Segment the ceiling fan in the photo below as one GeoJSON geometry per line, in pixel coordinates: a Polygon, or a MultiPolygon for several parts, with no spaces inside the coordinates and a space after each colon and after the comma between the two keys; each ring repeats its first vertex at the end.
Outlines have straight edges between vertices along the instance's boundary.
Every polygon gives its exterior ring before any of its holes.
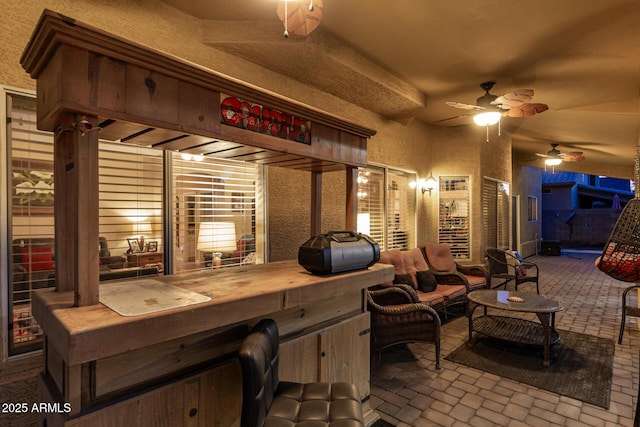
{"type": "Polygon", "coordinates": [[[481,126],[488,126],[498,123],[502,116],[511,117],[528,117],[548,110],[548,105],[540,103],[530,103],[535,92],[531,89],[520,89],[509,92],[501,96],[497,96],[490,93],[490,91],[494,86],[495,82],[491,81],[480,84],[480,86],[486,93],[477,99],[475,105],[449,101],[445,103],[452,107],[471,111],[470,113],[438,120],[438,122],[449,120],[472,115],[475,123],[481,126]]]}
{"type": "Polygon", "coordinates": [[[535,153],[537,156],[545,159],[545,165],[554,166],[559,165],[562,161],[569,162],[576,162],[581,161],[585,159],[583,152],[579,151],[570,152],[564,153],[560,152],[556,147],[560,144],[554,143],[550,144],[552,148],[545,154],[539,153],[535,153]]]}

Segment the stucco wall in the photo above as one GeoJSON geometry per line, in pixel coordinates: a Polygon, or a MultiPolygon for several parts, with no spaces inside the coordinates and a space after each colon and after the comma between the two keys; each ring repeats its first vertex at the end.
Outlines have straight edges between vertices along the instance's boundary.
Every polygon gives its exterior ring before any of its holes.
{"type": "Polygon", "coordinates": [[[542,195],[540,186],[542,169],[528,166],[520,166],[514,161],[513,170],[513,183],[512,194],[519,196],[520,218],[519,216],[520,230],[520,247],[514,249],[518,250],[524,257],[532,255],[536,253],[539,239],[542,237],[541,224],[541,219],[542,195]],[[538,221],[528,221],[528,196],[536,197],[538,201],[538,221]]]}

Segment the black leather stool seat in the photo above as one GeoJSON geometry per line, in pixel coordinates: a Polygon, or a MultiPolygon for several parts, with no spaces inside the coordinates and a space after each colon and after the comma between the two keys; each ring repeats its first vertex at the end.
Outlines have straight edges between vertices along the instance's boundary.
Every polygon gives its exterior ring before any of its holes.
{"type": "Polygon", "coordinates": [[[264,319],[257,324],[249,335],[243,342],[239,352],[239,357],[243,378],[243,395],[241,427],[364,427],[362,405],[357,387],[353,384],[340,382],[334,383],[310,383],[304,384],[293,382],[279,381],[278,372],[279,335],[277,325],[272,319],[264,319]]]}
{"type": "Polygon", "coordinates": [[[345,383],[312,383],[304,384],[288,382],[280,382],[275,396],[265,421],[265,427],[295,426],[314,427],[362,427],[362,407],[357,389],[353,384],[345,383]]]}

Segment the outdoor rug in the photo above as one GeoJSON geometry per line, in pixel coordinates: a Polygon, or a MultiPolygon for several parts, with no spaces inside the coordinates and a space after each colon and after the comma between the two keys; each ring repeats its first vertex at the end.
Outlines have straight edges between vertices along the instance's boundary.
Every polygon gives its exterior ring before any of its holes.
{"type": "Polygon", "coordinates": [[[374,424],[373,423],[371,427],[395,427],[394,425],[389,423],[382,419],[378,419],[374,424]]]}
{"type": "Polygon", "coordinates": [[[559,330],[560,341],[551,347],[550,356],[551,364],[548,368],[543,366],[543,353],[542,348],[519,346],[483,337],[479,335],[475,336],[476,342],[472,348],[466,342],[444,358],[447,360],[517,381],[532,386],[608,409],[610,402],[614,350],[615,346],[612,340],[573,332],[559,330]]]}

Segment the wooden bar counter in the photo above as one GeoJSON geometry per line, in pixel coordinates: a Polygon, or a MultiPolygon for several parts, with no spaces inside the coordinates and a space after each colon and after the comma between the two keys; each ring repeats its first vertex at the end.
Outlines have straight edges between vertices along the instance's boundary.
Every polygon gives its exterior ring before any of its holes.
{"type": "MultiPolygon", "coordinates": [[[[72,292],[46,291],[38,294],[34,302],[34,313],[46,336],[44,381],[45,401],[70,403],[70,413],[46,414],[48,425],[236,425],[239,421],[241,401],[241,376],[235,353],[250,327],[260,319],[270,316],[278,322],[283,340],[280,366],[282,379],[305,381],[349,381],[357,384],[365,402],[369,394],[369,317],[364,303],[363,288],[393,279],[393,268],[379,264],[364,270],[326,276],[311,275],[293,260],[272,263],[152,278],[160,283],[166,283],[209,297],[210,301],[138,316],[123,316],[102,304],[74,308],[72,292]]],[[[375,417],[368,409],[367,401],[364,408],[370,417],[375,417]]]]}

